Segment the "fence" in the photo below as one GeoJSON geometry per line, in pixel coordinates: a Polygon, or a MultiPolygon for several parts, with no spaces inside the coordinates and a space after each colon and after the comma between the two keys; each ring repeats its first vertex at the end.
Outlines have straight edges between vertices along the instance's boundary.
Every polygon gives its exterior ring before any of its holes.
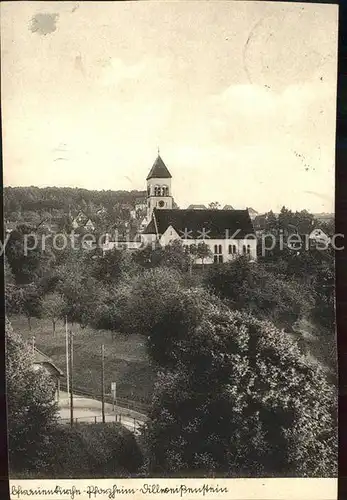
{"type": "MultiPolygon", "coordinates": [[[[113,415],[105,415],[105,423],[116,422],[120,423],[124,425],[135,433],[139,434],[144,424],[144,422],[128,415],[118,413],[113,415]]],[[[72,419],[74,424],[88,423],[90,424],[103,423],[102,416],[90,416],[78,417],[72,419]]],[[[61,424],[71,424],[71,418],[60,419],[61,424]]]]}
{"type": "MultiPolygon", "coordinates": [[[[145,417],[149,410],[149,405],[144,403],[132,400],[127,399],[122,397],[117,397],[115,404],[120,407],[128,409],[142,414],[143,414],[145,417]]],[[[86,397],[101,401],[101,395],[97,395],[91,392],[84,388],[77,387],[73,387],[73,393],[77,395],[86,397]]],[[[112,404],[113,402],[111,395],[107,394],[104,398],[105,403],[109,403],[112,404]]],[[[65,383],[61,383],[61,390],[67,391],[67,387],[65,383]]]]}

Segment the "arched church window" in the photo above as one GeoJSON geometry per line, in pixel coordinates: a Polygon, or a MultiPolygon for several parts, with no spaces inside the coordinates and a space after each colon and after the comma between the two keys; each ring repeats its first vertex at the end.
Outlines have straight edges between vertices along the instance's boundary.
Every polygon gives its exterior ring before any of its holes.
{"type": "Polygon", "coordinates": [[[150,196],[150,186],[148,186],[147,191],[148,196],[150,196]]]}
{"type": "Polygon", "coordinates": [[[232,248],[233,252],[231,253],[236,254],[237,251],[236,246],[237,245],[232,245],[232,248]]]}
{"type": "Polygon", "coordinates": [[[161,194],[161,190],[160,186],[155,186],[154,189],[154,196],[160,196],[161,194]]]}
{"type": "Polygon", "coordinates": [[[222,245],[219,245],[219,254],[222,254],[222,245]]]}
{"type": "Polygon", "coordinates": [[[243,254],[246,254],[246,245],[243,245],[243,254]]]}
{"type": "Polygon", "coordinates": [[[214,245],[214,253],[217,254],[218,252],[218,246],[216,245],[214,245]]]}
{"type": "Polygon", "coordinates": [[[247,248],[247,254],[250,254],[250,246],[248,243],[247,248]]]}

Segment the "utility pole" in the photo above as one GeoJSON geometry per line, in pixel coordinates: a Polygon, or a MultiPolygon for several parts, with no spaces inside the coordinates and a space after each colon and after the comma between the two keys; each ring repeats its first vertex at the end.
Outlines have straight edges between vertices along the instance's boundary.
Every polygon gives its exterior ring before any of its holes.
{"type": "Polygon", "coordinates": [[[71,330],[70,332],[70,422],[71,428],[73,425],[73,334],[71,330]]]}
{"type": "Polygon", "coordinates": [[[101,348],[101,389],[102,409],[102,422],[105,423],[105,400],[104,402],[105,389],[104,384],[105,386],[104,377],[104,345],[102,345],[101,348]]]}
{"type": "Polygon", "coordinates": [[[66,345],[66,370],[67,388],[67,392],[69,396],[69,394],[69,352],[69,342],[68,331],[67,316],[65,317],[65,321],[66,345]]]}

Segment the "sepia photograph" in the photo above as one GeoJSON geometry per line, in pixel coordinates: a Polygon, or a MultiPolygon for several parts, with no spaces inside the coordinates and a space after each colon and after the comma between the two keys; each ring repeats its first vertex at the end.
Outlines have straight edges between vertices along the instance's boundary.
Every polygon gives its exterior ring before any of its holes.
{"type": "Polygon", "coordinates": [[[335,232],[334,205],[338,14],[337,5],[292,2],[240,1],[142,1],[115,2],[2,2],[1,7],[1,89],[3,161],[4,234],[0,249],[4,259],[6,326],[6,387],[11,498],[92,498],[116,498],[118,494],[199,495],[228,498],[225,480],[247,478],[337,478],[337,358],[335,308],[335,254],[344,248],[343,235],[335,232]],[[47,481],[69,480],[71,490],[40,489],[47,481]],[[184,480],[202,479],[202,490],[184,490],[184,480]],[[108,478],[111,490],[91,485],[108,478]],[[88,481],[84,496],[78,489],[78,480],[88,481]],[[136,488],[127,490],[127,480],[137,479],[136,488]],[[36,489],[25,489],[29,479],[36,489]]]}

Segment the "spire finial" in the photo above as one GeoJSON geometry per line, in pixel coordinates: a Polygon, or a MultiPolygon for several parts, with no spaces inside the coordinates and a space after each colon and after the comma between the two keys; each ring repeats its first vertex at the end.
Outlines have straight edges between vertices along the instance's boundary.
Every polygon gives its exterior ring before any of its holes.
{"type": "Polygon", "coordinates": [[[159,146],[157,147],[158,157],[160,154],[160,150],[159,146]]]}

